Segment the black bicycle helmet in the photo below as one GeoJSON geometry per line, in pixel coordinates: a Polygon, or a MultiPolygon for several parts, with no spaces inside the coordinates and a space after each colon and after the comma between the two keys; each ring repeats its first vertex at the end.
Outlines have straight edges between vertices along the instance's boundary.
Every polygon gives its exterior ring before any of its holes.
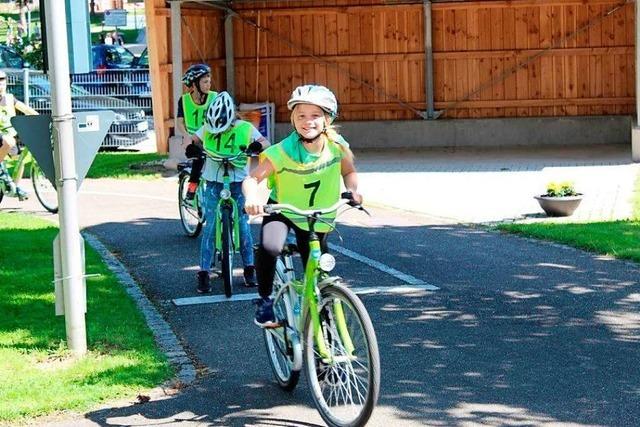
{"type": "Polygon", "coordinates": [[[188,87],[190,87],[201,78],[206,75],[211,74],[211,70],[209,66],[205,64],[193,64],[187,69],[182,78],[182,82],[188,87]]]}

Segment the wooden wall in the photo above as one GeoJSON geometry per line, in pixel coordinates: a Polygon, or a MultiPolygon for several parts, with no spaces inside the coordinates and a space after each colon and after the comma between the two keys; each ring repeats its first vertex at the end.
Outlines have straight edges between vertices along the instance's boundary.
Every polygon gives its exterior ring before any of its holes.
{"type": "MultiPolygon", "coordinates": [[[[634,4],[618,0],[488,0],[474,1],[433,2],[434,106],[449,118],[503,117],[629,114],[635,111],[634,4]]],[[[312,82],[323,84],[334,90],[340,102],[340,120],[388,120],[417,119],[426,106],[424,67],[424,15],[422,2],[410,4],[394,4],[379,0],[326,0],[314,2],[314,8],[308,8],[309,1],[240,2],[232,6],[238,15],[234,20],[235,93],[238,102],[271,101],[277,104],[277,121],[288,121],[286,101],[295,85],[312,82]]],[[[215,89],[226,88],[225,73],[223,13],[209,6],[183,3],[182,31],[184,67],[203,60],[213,66],[215,89]]],[[[167,127],[172,125],[170,34],[169,10],[162,0],[146,1],[150,35],[156,40],[156,53],[150,56],[154,89],[154,118],[167,127]]]]}

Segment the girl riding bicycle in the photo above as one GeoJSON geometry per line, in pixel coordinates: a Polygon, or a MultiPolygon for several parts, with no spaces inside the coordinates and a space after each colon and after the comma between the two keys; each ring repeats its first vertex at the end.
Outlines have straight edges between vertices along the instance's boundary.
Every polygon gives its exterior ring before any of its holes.
{"type": "Polygon", "coordinates": [[[27,199],[27,193],[16,185],[13,181],[4,165],[4,160],[6,156],[16,145],[16,138],[17,133],[11,124],[10,119],[16,115],[16,110],[28,115],[35,115],[39,113],[17,99],[11,94],[7,92],[7,75],[5,71],[0,70],[0,180],[5,182],[6,187],[10,189],[8,196],[18,197],[20,200],[27,199]]]}
{"type": "MultiPolygon", "coordinates": [[[[207,110],[215,98],[217,93],[211,90],[211,70],[209,66],[205,64],[194,64],[189,67],[182,78],[182,82],[190,89],[188,93],[183,94],[178,105],[177,118],[177,131],[179,135],[190,138],[195,132],[203,126],[207,110]]],[[[204,165],[204,158],[201,146],[191,143],[186,148],[185,153],[186,157],[193,158],[192,166],[188,188],[186,196],[187,201],[193,199],[198,184],[201,176],[202,169],[204,165]]]]}
{"type": "MultiPolygon", "coordinates": [[[[270,144],[251,123],[236,118],[234,101],[227,92],[220,92],[211,104],[206,112],[205,123],[191,138],[197,144],[202,144],[205,150],[216,156],[232,156],[237,154],[244,148],[259,145],[261,150],[270,144]]],[[[219,164],[207,158],[202,176],[206,181],[206,186],[204,190],[204,212],[205,224],[201,244],[200,267],[197,290],[200,293],[207,293],[211,291],[209,274],[211,269],[214,251],[215,221],[220,194],[223,187],[222,172],[219,164]]],[[[249,287],[256,285],[253,249],[253,242],[246,213],[244,213],[244,197],[241,190],[241,183],[247,175],[247,158],[245,157],[233,161],[229,171],[231,178],[231,195],[237,201],[239,211],[240,251],[244,266],[244,276],[245,284],[249,287]]]]}
{"type": "MultiPolygon", "coordinates": [[[[332,125],[337,115],[338,107],[335,95],[327,87],[316,85],[306,85],[295,88],[287,105],[291,112],[291,120],[294,130],[286,139],[262,152],[260,164],[243,183],[243,191],[246,197],[245,210],[252,215],[263,214],[263,207],[258,198],[258,184],[266,178],[271,189],[270,203],[284,203],[293,205],[300,209],[325,208],[334,204],[340,197],[340,176],[348,192],[352,192],[354,202],[360,204],[363,197],[357,192],[358,180],[352,154],[345,140],[340,136],[332,125]]],[[[271,296],[277,256],[281,254],[289,229],[294,230],[304,266],[309,255],[308,251],[309,233],[306,218],[284,212],[264,218],[261,230],[261,240],[257,255],[257,271],[259,300],[254,323],[263,326],[270,326],[274,320],[271,296]]],[[[326,236],[330,228],[326,223],[318,222],[316,227],[323,251],[326,251],[326,236]]],[[[335,214],[322,218],[329,223],[335,218],[335,214]]]]}

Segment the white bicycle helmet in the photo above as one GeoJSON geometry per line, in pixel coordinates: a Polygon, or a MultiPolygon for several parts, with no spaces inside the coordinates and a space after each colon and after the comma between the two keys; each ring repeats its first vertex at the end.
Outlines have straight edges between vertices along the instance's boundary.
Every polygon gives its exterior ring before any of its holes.
{"type": "Polygon", "coordinates": [[[338,105],[337,100],[333,92],[324,86],[318,85],[304,85],[296,88],[292,93],[291,97],[287,103],[288,110],[292,110],[297,105],[302,103],[316,105],[330,115],[332,120],[337,116],[338,110],[338,105]]]}
{"type": "Polygon", "coordinates": [[[235,119],[235,107],[233,99],[226,90],[218,93],[214,100],[208,108],[206,116],[206,124],[209,132],[216,134],[223,132],[230,128],[235,119]]]}

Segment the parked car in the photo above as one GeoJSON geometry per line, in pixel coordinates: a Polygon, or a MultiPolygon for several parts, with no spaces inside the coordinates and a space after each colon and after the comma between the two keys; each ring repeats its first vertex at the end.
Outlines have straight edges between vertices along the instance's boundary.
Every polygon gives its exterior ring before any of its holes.
{"type": "MultiPolygon", "coordinates": [[[[12,48],[4,45],[0,45],[0,68],[6,68],[21,69],[25,66],[25,62],[18,52],[12,48]]],[[[28,62],[26,65],[29,66],[28,62]]]]}
{"type": "Polygon", "coordinates": [[[131,51],[124,47],[119,45],[112,45],[103,44],[92,46],[92,55],[93,69],[97,70],[108,69],[128,69],[133,67],[136,57],[131,51]]]}
{"type": "MultiPolygon", "coordinates": [[[[102,144],[104,148],[110,147],[114,148],[134,145],[148,138],[148,131],[149,127],[146,115],[143,109],[128,101],[114,97],[93,95],[80,87],[71,84],[72,110],[77,111],[111,110],[115,112],[115,121],[111,126],[102,144]]],[[[32,73],[29,79],[29,105],[42,114],[51,114],[51,87],[48,79],[44,74],[32,73]]],[[[23,78],[22,73],[9,73],[9,91],[19,99],[24,99],[23,78]]]]}
{"type": "Polygon", "coordinates": [[[148,69],[149,67],[148,50],[149,49],[145,48],[140,55],[135,57],[134,62],[134,67],[139,68],[144,68],[148,69]]]}

